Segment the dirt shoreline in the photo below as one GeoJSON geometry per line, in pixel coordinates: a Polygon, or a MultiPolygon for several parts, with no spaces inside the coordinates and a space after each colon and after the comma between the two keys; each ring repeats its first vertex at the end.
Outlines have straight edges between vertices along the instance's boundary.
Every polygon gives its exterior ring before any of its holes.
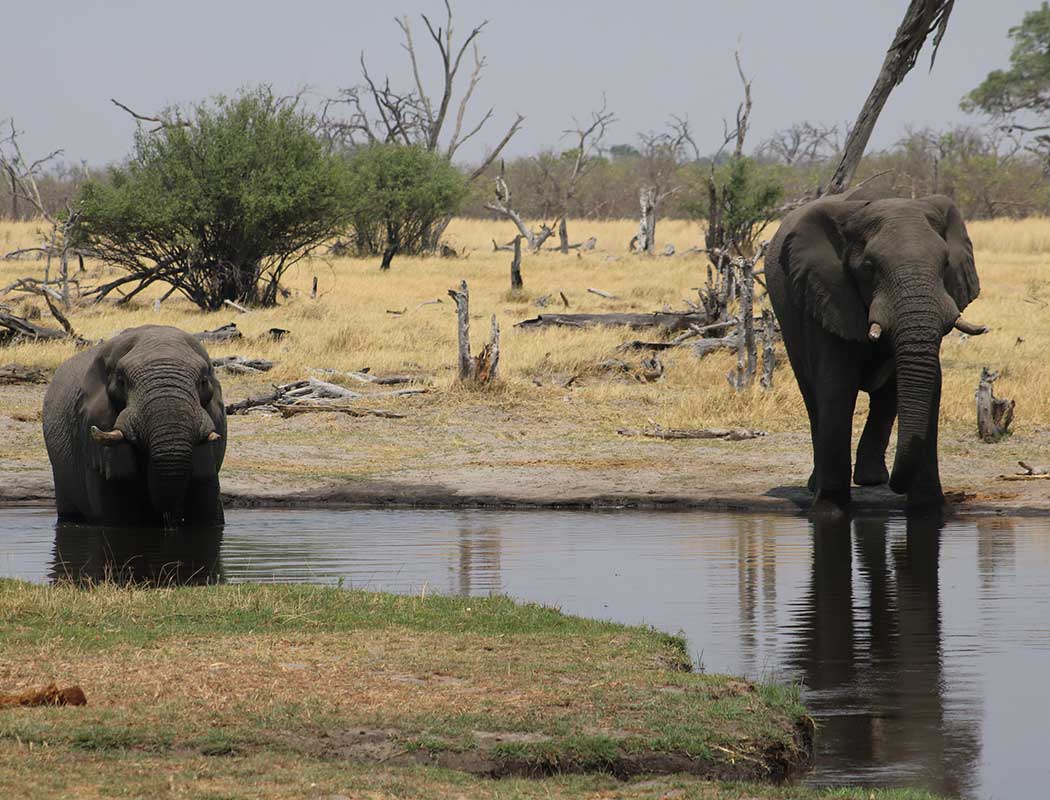
{"type": "MultiPolygon", "coordinates": [[[[568,400],[507,403],[499,394],[400,398],[396,406],[404,419],[354,418],[339,414],[287,418],[262,414],[230,417],[228,454],[220,477],[227,508],[427,508],[431,509],[724,511],[787,515],[803,513],[812,499],[804,485],[811,468],[810,439],[807,429],[773,431],[749,441],[692,440],[670,441],[618,434],[622,419],[604,417],[567,394],[568,400]]],[[[1005,481],[1000,477],[1018,472],[1018,460],[1050,468],[1050,429],[1024,427],[1003,442],[989,446],[977,440],[970,426],[943,426],[940,441],[941,477],[955,514],[1050,516],[1050,481],[1005,481]]],[[[0,506],[53,502],[52,475],[42,440],[39,412],[44,387],[0,387],[0,506]]],[[[854,487],[854,509],[859,512],[904,512],[904,499],[883,487],[854,487]]],[[[263,389],[243,382],[227,394],[239,397],[263,389]]]]}
{"type": "MultiPolygon", "coordinates": [[[[662,493],[629,493],[610,491],[575,493],[550,486],[543,491],[497,493],[464,487],[455,488],[437,483],[427,484],[393,480],[357,481],[348,483],[301,487],[292,486],[282,491],[268,491],[239,482],[224,487],[223,497],[225,509],[384,509],[481,510],[613,512],[630,510],[678,512],[693,511],[794,515],[805,515],[811,496],[804,486],[776,486],[761,494],[719,491],[701,486],[690,492],[662,493]]],[[[1043,491],[1016,492],[1016,496],[995,498],[967,495],[962,497],[948,489],[950,501],[948,512],[954,516],[996,515],[1050,517],[1050,500],[1043,491]]],[[[50,506],[54,497],[50,475],[21,476],[0,486],[0,507],[50,506]]],[[[852,513],[905,512],[904,499],[883,487],[865,488],[855,487],[852,513]]]]}

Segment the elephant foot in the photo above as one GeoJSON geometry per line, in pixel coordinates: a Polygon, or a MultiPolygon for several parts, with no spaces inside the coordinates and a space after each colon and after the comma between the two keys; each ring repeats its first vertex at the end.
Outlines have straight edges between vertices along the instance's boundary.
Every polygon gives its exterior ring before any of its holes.
{"type": "Polygon", "coordinates": [[[815,494],[817,490],[816,475],[815,468],[811,473],[808,480],[807,485],[808,491],[815,494]]]}
{"type": "Polygon", "coordinates": [[[885,465],[884,461],[864,460],[858,459],[854,472],[854,483],[860,486],[877,486],[886,484],[889,480],[889,473],[885,465]]]}
{"type": "Polygon", "coordinates": [[[924,489],[915,489],[907,493],[906,509],[909,514],[923,514],[940,512],[948,506],[947,501],[940,487],[924,489]]]}
{"type": "Polygon", "coordinates": [[[818,490],[810,510],[812,514],[837,516],[845,513],[851,502],[851,495],[850,488],[833,490],[823,489],[818,490]]]}

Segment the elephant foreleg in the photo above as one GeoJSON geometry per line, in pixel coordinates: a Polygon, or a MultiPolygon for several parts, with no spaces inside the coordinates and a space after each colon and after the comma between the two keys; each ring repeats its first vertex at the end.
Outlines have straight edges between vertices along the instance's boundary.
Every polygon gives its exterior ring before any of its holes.
{"type": "Polygon", "coordinates": [[[890,478],[885,462],[885,455],[897,411],[897,390],[895,377],[891,377],[883,386],[870,394],[870,404],[867,420],[857,450],[853,481],[859,486],[872,486],[886,484],[890,478]]]}
{"type": "Polygon", "coordinates": [[[841,385],[826,385],[820,395],[820,408],[816,436],[815,458],[816,478],[816,490],[815,505],[827,502],[840,507],[850,503],[852,421],[855,408],[857,389],[841,385]]]}

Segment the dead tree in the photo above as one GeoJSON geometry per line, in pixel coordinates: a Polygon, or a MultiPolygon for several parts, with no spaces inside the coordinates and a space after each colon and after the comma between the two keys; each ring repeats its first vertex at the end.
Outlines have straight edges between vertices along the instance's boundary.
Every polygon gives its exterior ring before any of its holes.
{"type": "Polygon", "coordinates": [[[757,370],[757,354],[755,341],[753,307],[754,263],[751,259],[741,258],[736,261],[733,266],[738,271],[740,292],[739,298],[740,310],[736,340],[737,346],[737,365],[726,377],[733,388],[739,391],[751,385],[757,370]]]}
{"type": "Polygon", "coordinates": [[[652,186],[643,186],[639,192],[640,215],[639,230],[634,241],[634,248],[638,252],[653,255],[655,250],[656,202],[656,189],[652,186]]]}
{"type": "Polygon", "coordinates": [[[776,365],[775,344],[775,322],[772,310],[765,307],[762,311],[762,339],[763,343],[762,364],[762,375],[760,381],[763,388],[768,390],[773,388],[774,374],[776,365]]]}
{"type": "Polygon", "coordinates": [[[997,442],[1009,435],[1008,429],[1013,419],[1015,406],[1015,400],[994,397],[993,383],[1001,376],[998,372],[993,372],[987,367],[983,367],[979,383],[975,395],[979,439],[986,443],[997,442]]]}
{"type": "Polygon", "coordinates": [[[756,152],[761,156],[788,166],[802,166],[825,163],[841,151],[838,126],[830,126],[804,121],[776,131],[773,135],[760,145],[756,152]]]}
{"type": "Polygon", "coordinates": [[[608,127],[616,120],[615,114],[607,110],[607,99],[603,95],[601,108],[591,113],[590,122],[585,125],[574,120],[575,128],[564,131],[564,136],[575,136],[576,143],[573,164],[561,187],[560,198],[560,215],[558,229],[560,242],[559,251],[565,254],[569,253],[570,246],[567,228],[567,220],[570,204],[576,194],[579,184],[594,163],[594,156],[601,151],[601,145],[608,127]]]}
{"type": "MultiPolygon", "coordinates": [[[[695,150],[695,144],[690,133],[688,120],[673,116],[669,131],[657,133],[651,132],[639,134],[639,158],[642,169],[642,184],[639,191],[640,216],[639,231],[631,248],[640,253],[655,255],[656,227],[659,209],[668,198],[679,191],[681,187],[670,185],[679,167],[685,144],[691,142],[695,150]]],[[[699,161],[699,152],[695,156],[699,161]]]]}
{"type": "MultiPolygon", "coordinates": [[[[402,46],[407,54],[413,79],[411,88],[393,89],[389,76],[379,81],[369,72],[363,52],[360,59],[362,83],[340,91],[339,95],[326,103],[321,115],[321,131],[332,148],[349,147],[380,141],[414,145],[442,155],[451,161],[463,145],[479,134],[494,115],[495,109],[490,107],[476,122],[469,122],[470,103],[487,64],[477,42],[488,23],[484,21],[473,27],[462,41],[455,41],[453,11],[449,0],[445,0],[446,19],[443,26],[435,26],[425,14],[421,15],[428,39],[432,41],[440,62],[439,70],[422,69],[411,23],[407,15],[396,20],[403,37],[402,46]],[[472,61],[469,76],[456,104],[457,80],[469,51],[472,61]],[[437,73],[441,84],[435,89],[425,87],[423,77],[437,73]],[[348,117],[336,118],[333,114],[339,106],[348,108],[348,117]]],[[[521,127],[525,117],[518,113],[501,138],[468,177],[471,182],[484,174],[521,127]]],[[[426,243],[433,250],[448,224],[447,218],[433,227],[426,243]]]]}
{"type": "Polygon", "coordinates": [[[519,234],[514,240],[514,255],[510,266],[511,284],[512,291],[522,290],[523,286],[523,281],[521,271],[521,241],[523,237],[519,234]]]}
{"type": "MultiPolygon", "coordinates": [[[[495,180],[495,191],[496,201],[486,203],[485,208],[512,221],[519,231],[519,235],[529,243],[530,251],[537,252],[542,246],[554,233],[554,229],[545,223],[541,225],[540,231],[535,232],[528,228],[520,214],[513,209],[510,187],[505,180],[505,163],[501,161],[500,171],[495,180]]],[[[494,240],[495,249],[510,249],[514,242],[503,246],[497,245],[494,240]]]]}
{"type": "Polygon", "coordinates": [[[841,193],[848,188],[858,167],[878,118],[893,89],[900,84],[914,65],[929,34],[934,34],[930,68],[932,68],[954,4],[954,0],[911,0],[884,60],[873,87],[848,135],[840,161],[826,189],[827,194],[841,193]]]}
{"type": "Polygon", "coordinates": [[[448,293],[455,303],[457,312],[458,374],[458,381],[485,384],[493,382],[498,377],[500,332],[496,316],[492,314],[490,339],[476,357],[471,356],[469,332],[469,293],[466,281],[461,281],[459,289],[449,289],[448,293]]]}
{"type": "Polygon", "coordinates": [[[68,308],[70,302],[69,257],[76,254],[83,265],[82,255],[72,247],[71,236],[78,220],[78,215],[68,203],[63,214],[52,213],[44,203],[37,182],[42,170],[61,156],[63,150],[57,150],[31,163],[24,157],[19,141],[20,132],[16,128],[13,120],[8,120],[8,131],[0,140],[0,168],[7,172],[11,181],[13,209],[19,200],[25,201],[49,225],[40,249],[46,256],[44,280],[37,293],[59,300],[64,307],[68,308]],[[57,293],[49,289],[53,258],[58,260],[57,293]]]}

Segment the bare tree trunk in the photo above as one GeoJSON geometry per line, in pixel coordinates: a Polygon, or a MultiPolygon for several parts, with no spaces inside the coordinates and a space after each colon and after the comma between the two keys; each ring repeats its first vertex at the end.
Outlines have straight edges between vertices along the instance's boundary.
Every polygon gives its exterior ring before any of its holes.
{"type": "Polygon", "coordinates": [[[11,215],[12,221],[19,221],[17,181],[13,168],[8,165],[8,169],[11,185],[11,215]]]}
{"type": "Polygon", "coordinates": [[[523,237],[520,234],[514,238],[514,255],[511,264],[511,287],[512,291],[521,290],[523,287],[523,281],[521,271],[521,242],[523,237]]]}
{"type": "Polygon", "coordinates": [[[737,340],[737,366],[727,377],[731,385],[738,391],[752,384],[757,370],[757,355],[754,331],[753,304],[753,289],[754,285],[753,264],[748,258],[740,259],[740,271],[739,290],[740,304],[737,340]]]}
{"type": "Polygon", "coordinates": [[[500,353],[500,332],[496,316],[492,315],[490,341],[484,345],[477,357],[472,357],[470,352],[469,329],[469,293],[466,281],[461,281],[459,289],[449,289],[448,293],[455,303],[457,312],[458,378],[460,382],[471,381],[482,384],[493,382],[498,376],[500,353]]]}
{"type": "Polygon", "coordinates": [[[892,90],[901,83],[913,66],[929,34],[935,30],[933,59],[943,37],[955,0],[911,0],[902,22],[887,53],[874,85],[849,133],[840,162],[826,190],[826,194],[838,194],[848,188],[858,167],[878,118],[892,90]]]}
{"type": "Polygon", "coordinates": [[[773,388],[774,371],[776,366],[775,347],[775,323],[772,309],[765,308],[762,313],[763,350],[762,361],[762,376],[760,381],[763,388],[769,390],[773,388]]]}
{"type": "Polygon", "coordinates": [[[558,230],[560,242],[559,251],[564,254],[568,254],[569,250],[569,239],[567,231],[567,226],[566,217],[567,215],[564,210],[559,221],[558,230]]]}
{"type": "Polygon", "coordinates": [[[639,232],[637,238],[637,251],[652,255],[655,251],[656,201],[656,188],[651,186],[643,186],[639,192],[640,214],[639,232]]]}
{"type": "Polygon", "coordinates": [[[473,362],[470,352],[469,329],[469,293],[467,284],[465,280],[461,282],[459,290],[449,289],[448,294],[453,300],[457,309],[458,373],[458,380],[463,381],[470,380],[473,376],[473,362]]]}

